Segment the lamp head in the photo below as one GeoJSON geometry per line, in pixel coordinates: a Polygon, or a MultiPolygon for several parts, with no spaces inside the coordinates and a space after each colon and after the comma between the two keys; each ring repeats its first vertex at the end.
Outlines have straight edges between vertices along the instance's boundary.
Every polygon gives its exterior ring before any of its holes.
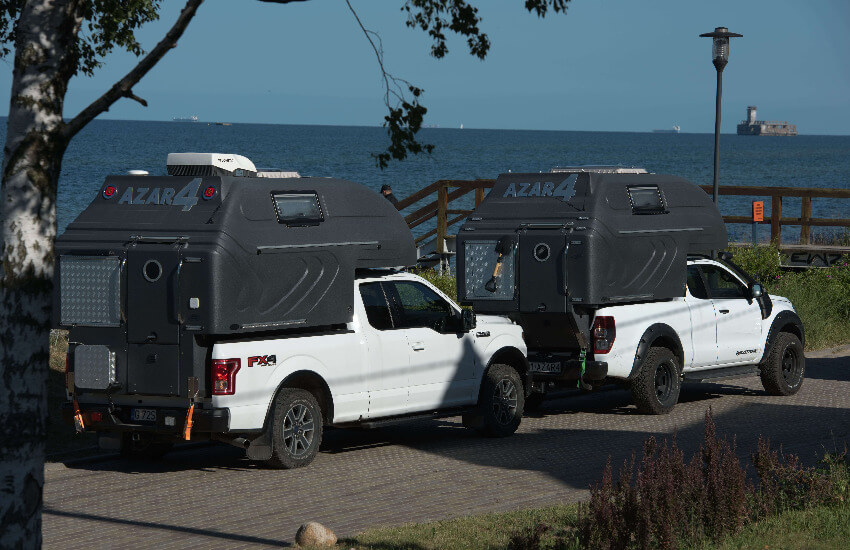
{"type": "Polygon", "coordinates": [[[712,61],[715,67],[718,71],[722,71],[728,62],[729,56],[729,39],[732,37],[742,37],[742,34],[730,33],[726,27],[717,27],[714,32],[701,34],[701,37],[712,37],[712,61]]]}

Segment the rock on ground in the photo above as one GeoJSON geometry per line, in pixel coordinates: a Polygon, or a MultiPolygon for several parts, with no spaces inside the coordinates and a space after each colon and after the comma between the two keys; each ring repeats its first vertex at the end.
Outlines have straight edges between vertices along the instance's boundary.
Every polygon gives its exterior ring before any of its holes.
{"type": "Polygon", "coordinates": [[[295,537],[295,541],[299,546],[306,547],[330,547],[335,545],[337,541],[337,536],[331,530],[317,522],[310,522],[301,526],[298,530],[295,537]]]}

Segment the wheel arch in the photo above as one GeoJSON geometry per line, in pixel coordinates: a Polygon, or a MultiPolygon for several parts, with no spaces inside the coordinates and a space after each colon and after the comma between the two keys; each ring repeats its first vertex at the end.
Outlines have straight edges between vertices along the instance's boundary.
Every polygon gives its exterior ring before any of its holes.
{"type": "Polygon", "coordinates": [[[508,345],[501,348],[494,353],[490,358],[478,381],[478,387],[480,392],[481,383],[490,367],[495,364],[505,364],[514,368],[519,375],[523,385],[523,390],[526,394],[530,386],[529,382],[528,361],[526,355],[519,349],[513,346],[508,345]]]}
{"type": "Polygon", "coordinates": [[[798,337],[805,349],[805,332],[803,324],[796,312],[789,310],[784,310],[777,314],[771,324],[765,344],[762,357],[759,363],[763,363],[767,360],[771,348],[778,334],[782,332],[788,332],[798,337]]]}
{"type": "Polygon", "coordinates": [[[642,362],[651,348],[655,346],[665,347],[671,350],[680,362],[680,369],[684,369],[684,350],[679,335],[673,328],[666,324],[662,323],[657,323],[648,327],[644,332],[639,341],[636,351],[634,360],[629,377],[630,381],[636,374],[640,368],[642,362]]]}
{"type": "Polygon", "coordinates": [[[302,389],[311,393],[316,399],[320,407],[324,421],[326,425],[331,423],[334,417],[334,411],[333,398],[329,387],[324,378],[314,371],[308,370],[301,370],[289,374],[278,386],[274,394],[272,401],[272,407],[281,390],[287,388],[302,389]]]}
{"type": "Polygon", "coordinates": [[[484,372],[494,364],[499,363],[509,365],[516,369],[520,376],[524,378],[528,372],[528,361],[526,356],[518,349],[512,346],[507,346],[501,348],[494,353],[491,357],[484,372]]]}

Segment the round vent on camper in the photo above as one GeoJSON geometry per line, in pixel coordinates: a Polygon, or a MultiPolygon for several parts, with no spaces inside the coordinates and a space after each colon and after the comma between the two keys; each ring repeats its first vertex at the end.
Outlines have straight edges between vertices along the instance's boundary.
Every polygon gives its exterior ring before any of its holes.
{"type": "Polygon", "coordinates": [[[535,259],[540,262],[544,262],[549,259],[550,255],[550,248],[548,244],[544,243],[539,243],[534,246],[533,254],[535,259]]]}
{"type": "Polygon", "coordinates": [[[156,260],[148,260],[143,267],[143,274],[144,278],[150,282],[155,282],[161,278],[162,272],[162,265],[156,260]]]}

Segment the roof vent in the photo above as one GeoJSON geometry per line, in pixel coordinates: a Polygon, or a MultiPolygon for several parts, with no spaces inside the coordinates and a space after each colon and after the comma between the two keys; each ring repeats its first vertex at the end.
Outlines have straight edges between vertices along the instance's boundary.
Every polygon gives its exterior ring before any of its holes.
{"type": "Polygon", "coordinates": [[[167,159],[167,174],[175,176],[246,176],[251,177],[256,176],[257,170],[252,161],[242,155],[210,153],[169,153],[167,159]]]}

